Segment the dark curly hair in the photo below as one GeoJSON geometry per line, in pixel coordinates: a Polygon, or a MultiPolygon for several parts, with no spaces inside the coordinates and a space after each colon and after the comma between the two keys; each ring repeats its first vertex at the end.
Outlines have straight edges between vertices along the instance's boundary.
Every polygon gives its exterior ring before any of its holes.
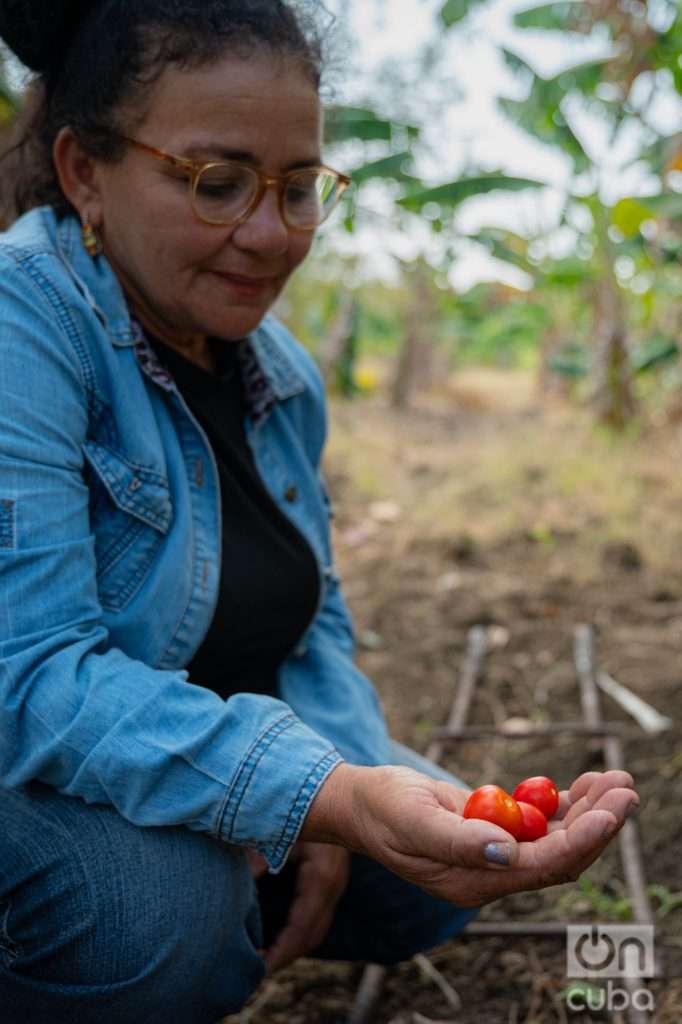
{"type": "Polygon", "coordinates": [[[127,145],[121,137],[143,119],[147,95],[167,66],[189,69],[205,66],[229,52],[245,57],[259,49],[295,59],[319,92],[323,62],[324,34],[319,14],[327,9],[312,0],[59,0],[0,0],[0,36],[36,74],[28,89],[10,147],[1,158],[5,165],[0,176],[0,217],[8,223],[34,206],[50,204],[60,217],[72,209],[62,190],[52,160],[53,144],[61,128],[69,124],[86,152],[98,159],[115,162],[123,157],[127,145]]]}

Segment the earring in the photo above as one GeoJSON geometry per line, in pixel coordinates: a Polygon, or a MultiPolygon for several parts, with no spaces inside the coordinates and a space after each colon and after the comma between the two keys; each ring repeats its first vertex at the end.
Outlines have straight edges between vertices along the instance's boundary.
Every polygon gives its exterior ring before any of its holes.
{"type": "Polygon", "coordinates": [[[88,253],[93,259],[100,254],[102,250],[100,242],[91,224],[87,221],[82,227],[82,241],[85,248],[88,253]]]}

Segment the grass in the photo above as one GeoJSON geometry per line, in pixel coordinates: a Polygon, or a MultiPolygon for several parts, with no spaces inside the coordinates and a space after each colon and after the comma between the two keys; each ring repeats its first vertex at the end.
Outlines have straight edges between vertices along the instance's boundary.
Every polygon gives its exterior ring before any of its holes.
{"type": "Polygon", "coordinates": [[[403,511],[402,528],[424,538],[468,534],[482,544],[495,544],[516,533],[527,534],[547,551],[558,537],[573,536],[576,560],[570,567],[575,576],[588,578],[605,542],[633,543],[651,569],[669,569],[677,557],[682,539],[682,520],[679,515],[682,500],[682,434],[661,428],[617,437],[595,428],[588,411],[563,405],[539,405],[527,374],[462,370],[456,390],[420,399],[416,409],[398,415],[379,400],[334,403],[328,462],[334,472],[350,477],[356,498],[370,502],[381,498],[396,501],[403,511]]]}

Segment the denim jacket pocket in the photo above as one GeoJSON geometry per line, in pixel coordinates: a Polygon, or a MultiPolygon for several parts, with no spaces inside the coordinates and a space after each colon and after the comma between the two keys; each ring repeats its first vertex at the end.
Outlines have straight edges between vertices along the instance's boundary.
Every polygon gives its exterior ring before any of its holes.
{"type": "Polygon", "coordinates": [[[147,575],[172,520],[172,507],[167,479],[154,470],[139,465],[95,441],[89,440],[83,445],[87,462],[85,474],[90,493],[90,521],[95,543],[98,595],[103,608],[114,611],[121,611],[136,593],[147,575]]]}

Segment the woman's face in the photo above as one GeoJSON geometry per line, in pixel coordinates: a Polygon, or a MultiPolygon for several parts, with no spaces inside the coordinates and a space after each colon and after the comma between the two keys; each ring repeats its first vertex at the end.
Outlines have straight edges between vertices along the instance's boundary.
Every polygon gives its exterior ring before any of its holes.
{"type": "MultiPolygon", "coordinates": [[[[289,229],[281,219],[276,188],[267,188],[260,204],[247,220],[235,227],[214,226],[199,221],[192,210],[187,179],[148,153],[130,146],[123,160],[115,164],[97,163],[95,172],[99,196],[96,224],[107,256],[143,324],[169,343],[187,349],[212,336],[228,340],[241,338],[257,326],[311,246],[314,232],[289,229]]],[[[277,175],[295,167],[321,163],[321,116],[319,100],[314,86],[295,62],[256,53],[247,60],[231,55],[196,71],[166,70],[154,87],[145,119],[131,132],[136,139],[173,155],[204,161],[236,158],[268,174],[277,175]]]]}

